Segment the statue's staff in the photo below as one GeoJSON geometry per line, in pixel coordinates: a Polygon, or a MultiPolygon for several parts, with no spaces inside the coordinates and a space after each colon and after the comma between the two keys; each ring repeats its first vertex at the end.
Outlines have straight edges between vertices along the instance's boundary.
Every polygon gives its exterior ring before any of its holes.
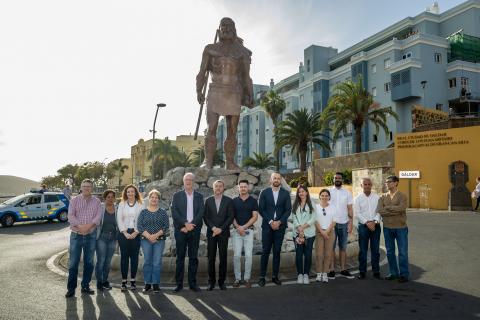
{"type": "MultiPolygon", "coordinates": [[[[202,115],[203,111],[204,103],[205,103],[205,99],[200,104],[200,108],[194,136],[194,140],[197,140],[198,133],[202,115]]],[[[206,96],[206,91],[208,83],[209,74],[208,67],[206,71],[205,81],[202,91],[202,96],[205,98],[206,96]]],[[[214,40],[214,44],[218,42],[217,41],[219,30],[217,29],[214,40]]]]}

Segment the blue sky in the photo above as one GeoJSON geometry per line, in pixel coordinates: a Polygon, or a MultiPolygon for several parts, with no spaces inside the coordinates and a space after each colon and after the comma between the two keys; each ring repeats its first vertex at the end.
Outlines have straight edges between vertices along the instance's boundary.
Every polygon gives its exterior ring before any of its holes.
{"type": "MultiPolygon", "coordinates": [[[[253,51],[251,73],[254,83],[268,84],[271,77],[278,81],[296,72],[303,57],[303,49],[313,44],[335,47],[342,50],[408,16],[415,16],[423,11],[432,1],[345,1],[259,0],[229,1],[200,0],[166,1],[87,0],[80,2],[57,0],[20,0],[0,2],[0,23],[2,46],[0,53],[0,174],[14,175],[37,180],[44,176],[53,174],[64,164],[124,157],[129,157],[131,148],[140,138],[149,139],[156,103],[163,102],[168,106],[160,111],[157,127],[159,137],[193,133],[198,111],[195,95],[195,77],[199,67],[203,47],[212,41],[220,19],[225,16],[233,18],[236,24],[238,35],[243,38],[247,47],[253,51]]],[[[446,0],[439,3],[441,13],[463,1],[446,0]]]]}

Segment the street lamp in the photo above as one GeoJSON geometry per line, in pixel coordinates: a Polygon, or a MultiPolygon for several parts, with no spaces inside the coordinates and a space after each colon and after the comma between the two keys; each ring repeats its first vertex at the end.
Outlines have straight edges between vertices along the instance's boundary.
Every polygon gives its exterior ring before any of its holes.
{"type": "Polygon", "coordinates": [[[154,149],[155,143],[155,135],[156,131],[155,129],[158,112],[159,108],[167,107],[166,106],[166,104],[162,103],[160,103],[156,105],[157,107],[156,111],[153,125],[153,129],[149,131],[153,133],[152,146],[152,169],[151,182],[155,181],[154,180],[155,174],[154,159],[155,161],[155,147],[154,149]]]}
{"type": "Polygon", "coordinates": [[[425,91],[427,82],[428,81],[424,80],[420,82],[422,83],[421,84],[423,91],[423,101],[425,108],[426,106],[425,95],[425,91]]]}

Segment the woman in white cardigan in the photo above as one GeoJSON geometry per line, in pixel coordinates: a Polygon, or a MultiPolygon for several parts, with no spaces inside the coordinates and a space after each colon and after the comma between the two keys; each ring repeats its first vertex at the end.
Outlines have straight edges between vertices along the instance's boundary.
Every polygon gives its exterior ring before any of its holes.
{"type": "Polygon", "coordinates": [[[136,290],[136,286],[135,279],[138,267],[138,263],[140,246],[140,237],[137,228],[137,222],[139,214],[143,208],[142,202],[142,198],[137,188],[133,185],[127,185],[122,192],[122,200],[118,207],[117,218],[117,223],[120,233],[118,238],[121,254],[121,265],[122,283],[121,290],[126,292],[129,264],[130,261],[130,290],[136,290]]]}

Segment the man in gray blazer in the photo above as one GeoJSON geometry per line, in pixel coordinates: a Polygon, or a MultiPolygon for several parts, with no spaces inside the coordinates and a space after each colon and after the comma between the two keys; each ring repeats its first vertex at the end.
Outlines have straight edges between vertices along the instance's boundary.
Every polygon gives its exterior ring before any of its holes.
{"type": "Polygon", "coordinates": [[[227,253],[228,241],[230,234],[230,227],[234,218],[234,209],[232,199],[224,195],[224,184],[222,180],[218,180],[213,183],[214,195],[206,199],[205,204],[205,209],[203,217],[207,228],[207,243],[209,284],[207,290],[210,291],[215,287],[216,277],[215,266],[217,247],[218,247],[220,260],[219,267],[219,275],[218,282],[220,290],[226,290],[225,282],[227,271],[227,253]]]}
{"type": "Polygon", "coordinates": [[[196,292],[200,291],[196,281],[196,276],[198,265],[198,251],[200,236],[200,232],[203,224],[202,220],[204,209],[203,197],[200,193],[193,190],[193,185],[195,177],[194,174],[189,172],[184,175],[183,179],[184,189],[175,193],[172,200],[171,209],[174,227],[174,232],[176,243],[176,287],[173,291],[178,292],[183,289],[184,265],[185,257],[187,250],[189,259],[188,268],[188,283],[191,290],[196,292]]]}

